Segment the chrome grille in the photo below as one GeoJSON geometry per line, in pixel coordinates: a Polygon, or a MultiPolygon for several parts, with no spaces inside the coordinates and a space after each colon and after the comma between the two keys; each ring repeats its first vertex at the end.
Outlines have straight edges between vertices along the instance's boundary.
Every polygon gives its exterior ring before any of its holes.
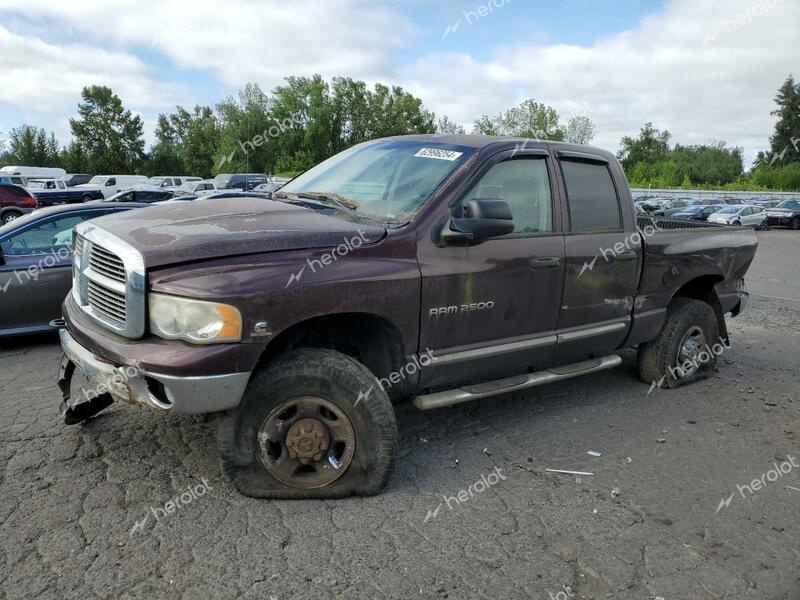
{"type": "Polygon", "coordinates": [[[89,257],[89,265],[93,271],[110,278],[110,279],[124,283],[125,281],[125,268],[121,259],[112,253],[95,244],[91,246],[89,257]]]}
{"type": "Polygon", "coordinates": [[[100,314],[114,321],[119,325],[124,326],[126,319],[126,300],[125,295],[109,289],[90,280],[88,284],[89,305],[100,314]]]}
{"type": "Polygon", "coordinates": [[[126,242],[89,222],[76,225],[74,243],[73,282],[72,297],[80,308],[89,316],[107,328],[129,338],[136,339],[142,336],[145,330],[145,307],[146,295],[145,270],[141,253],[126,242]]]}

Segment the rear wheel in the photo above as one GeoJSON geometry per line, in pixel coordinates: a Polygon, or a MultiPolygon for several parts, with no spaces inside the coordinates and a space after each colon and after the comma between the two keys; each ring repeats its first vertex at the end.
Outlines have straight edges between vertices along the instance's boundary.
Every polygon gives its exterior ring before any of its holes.
{"type": "Polygon", "coordinates": [[[739,220],[732,222],[732,225],[737,226],[741,226],[741,221],[737,221],[739,220]]]}
{"type": "Polygon", "coordinates": [[[761,230],[765,231],[769,229],[769,224],[767,219],[764,219],[761,224],[760,227],[761,230]]]}
{"type": "Polygon", "coordinates": [[[9,223],[22,216],[22,213],[15,211],[9,211],[4,213],[2,219],[2,223],[5,224],[9,223]]]}
{"type": "Polygon", "coordinates": [[[658,387],[676,388],[696,380],[703,372],[711,369],[716,364],[716,358],[725,348],[719,333],[719,326],[713,308],[703,301],[689,298],[677,298],[669,305],[665,324],[658,336],[653,340],[638,347],[638,366],[639,376],[642,381],[658,387]]]}
{"type": "Polygon", "coordinates": [[[240,493],[254,497],[279,498],[333,498],[354,495],[372,495],[382,490],[393,468],[398,436],[393,406],[372,373],[356,360],[333,350],[308,348],[292,351],[257,372],[249,384],[240,405],[225,416],[220,423],[219,440],[223,471],[240,493]]]}
{"type": "Polygon", "coordinates": [[[94,199],[93,198],[90,194],[84,194],[82,197],[82,202],[84,202],[85,203],[90,201],[94,199]]]}

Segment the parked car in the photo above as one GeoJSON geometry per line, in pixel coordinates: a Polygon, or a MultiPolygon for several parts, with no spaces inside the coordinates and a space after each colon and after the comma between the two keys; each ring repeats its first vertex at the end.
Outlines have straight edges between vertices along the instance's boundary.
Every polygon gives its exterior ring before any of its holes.
{"type": "Polygon", "coordinates": [[[109,198],[111,196],[138,184],[144,184],[147,180],[146,176],[132,175],[100,175],[92,177],[89,183],[75,186],[77,189],[94,188],[100,188],[105,198],[109,198]]]}
{"type": "Polygon", "coordinates": [[[251,191],[257,186],[268,182],[268,178],[265,174],[249,173],[243,173],[239,174],[219,174],[214,177],[214,185],[219,190],[236,190],[251,191]]]}
{"type": "Polygon", "coordinates": [[[100,188],[94,188],[87,185],[82,185],[79,187],[68,187],[64,180],[58,179],[29,180],[28,188],[36,197],[40,207],[47,207],[55,204],[72,203],[80,203],[103,198],[103,193],[100,188]]]}
{"type": "Polygon", "coordinates": [[[147,179],[147,184],[163,188],[178,188],[189,182],[201,181],[201,177],[175,176],[155,176],[147,179]]]}
{"type": "Polygon", "coordinates": [[[0,167],[0,175],[13,176],[21,177],[26,179],[51,178],[65,179],[66,175],[66,171],[61,168],[38,167],[24,166],[9,166],[0,167]]]}
{"type": "Polygon", "coordinates": [[[689,206],[688,202],[684,200],[670,200],[660,203],[659,207],[650,214],[657,216],[670,217],[674,214],[681,212],[689,206]]]}
{"type": "Polygon", "coordinates": [[[79,185],[85,184],[90,182],[93,176],[89,174],[67,174],[65,178],[65,182],[67,186],[72,187],[79,185]]]}
{"type": "Polygon", "coordinates": [[[217,191],[213,180],[199,180],[195,181],[186,182],[177,190],[181,193],[197,196],[204,196],[212,194],[217,191]]]}
{"type": "Polygon", "coordinates": [[[278,190],[285,185],[285,182],[269,182],[267,183],[261,184],[253,188],[253,192],[264,192],[271,193],[278,190]]]}
{"type": "Polygon", "coordinates": [[[34,195],[25,188],[16,184],[0,183],[0,223],[5,224],[10,222],[32,211],[38,207],[37,201],[34,195]]]}
{"type": "Polygon", "coordinates": [[[688,206],[680,211],[672,214],[670,218],[679,220],[700,221],[707,221],[709,216],[718,210],[718,208],[713,206],[688,206]]]}
{"type": "Polygon", "coordinates": [[[800,229],[800,201],[796,200],[785,200],[777,204],[774,208],[767,209],[766,212],[770,226],[788,227],[789,229],[796,230],[800,229]]]}
{"type": "Polygon", "coordinates": [[[769,226],[766,211],[761,207],[750,205],[734,205],[727,206],[712,214],[707,219],[709,223],[714,223],[730,225],[738,225],[751,226],[757,229],[765,229],[769,226]]]}
{"type": "Polygon", "coordinates": [[[175,197],[177,191],[170,189],[165,189],[150,185],[136,185],[131,188],[114,195],[105,200],[105,202],[118,202],[123,203],[127,202],[144,203],[151,203],[164,201],[175,197]]]}
{"type": "Polygon", "coordinates": [[[77,224],[104,215],[138,208],[134,204],[121,205],[109,204],[87,205],[81,204],[56,206],[37,210],[0,227],[0,325],[0,337],[54,330],[48,323],[61,316],[61,304],[68,293],[71,285],[72,253],[72,228],[77,224]]]}
{"type": "Polygon", "coordinates": [[[317,165],[273,194],[274,200],[243,197],[154,206],[134,214],[115,215],[75,228],[79,254],[72,291],[64,303],[65,327],[60,333],[64,355],[58,377],[67,424],[83,422],[118,398],[171,414],[226,411],[219,434],[223,470],[240,493],[261,497],[331,497],[379,493],[390,474],[399,443],[393,402],[412,398],[417,409],[428,410],[611,368],[622,363],[618,351],[638,346],[638,375],[650,386],[676,387],[693,381],[715,361],[706,347],[728,340],[724,314],[737,315],[744,305],[743,279],[759,243],[752,229],[725,227],[697,228],[695,223],[656,230],[650,217],[636,217],[623,171],[613,153],[587,146],[546,142],[494,137],[416,135],[361,143],[317,165]],[[76,368],[98,383],[125,373],[124,384],[77,404],[70,399],[70,381],[76,368]],[[97,283],[95,256],[115,266],[114,280],[97,283]]]}

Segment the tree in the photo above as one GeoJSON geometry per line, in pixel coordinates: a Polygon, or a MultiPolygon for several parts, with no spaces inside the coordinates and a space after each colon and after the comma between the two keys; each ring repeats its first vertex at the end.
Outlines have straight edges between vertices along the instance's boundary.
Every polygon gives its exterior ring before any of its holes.
{"type": "Polygon", "coordinates": [[[446,115],[438,119],[436,127],[436,133],[455,135],[461,135],[465,134],[465,130],[463,126],[452,121],[451,121],[446,115]]]}
{"type": "Polygon", "coordinates": [[[594,136],[596,132],[596,126],[588,117],[578,116],[571,118],[566,125],[561,123],[558,113],[553,107],[537,102],[533,99],[527,99],[520,104],[494,117],[483,115],[473,122],[473,133],[484,135],[501,135],[557,141],[567,140],[576,143],[588,143],[594,136]]]}
{"type": "Polygon", "coordinates": [[[61,166],[69,173],[85,173],[89,172],[88,162],[87,157],[82,147],[73,139],[64,149],[61,155],[61,166]]]}
{"type": "Polygon", "coordinates": [[[95,173],[118,173],[135,172],[144,157],[143,127],[141,118],[123,107],[121,100],[109,87],[93,85],[82,89],[82,101],[78,106],[79,118],[69,120],[73,136],[86,155],[89,171],[95,173]]]}
{"type": "Polygon", "coordinates": [[[778,108],[770,113],[778,117],[773,135],[769,138],[771,147],[768,157],[770,166],[779,163],[786,164],[800,161],[800,83],[795,83],[791,74],[779,89],[775,97],[775,102],[778,108]]]}
{"type": "Polygon", "coordinates": [[[585,116],[580,115],[570,118],[564,130],[564,137],[565,141],[577,144],[588,144],[594,137],[596,133],[596,126],[592,120],[585,116]]]}
{"type": "Polygon", "coordinates": [[[671,135],[666,129],[662,132],[654,128],[652,122],[647,122],[642,129],[638,137],[634,138],[626,136],[621,139],[621,149],[617,155],[621,162],[623,169],[627,172],[631,171],[636,164],[640,162],[651,164],[666,160],[669,149],[669,142],[671,135]]]}
{"type": "Polygon", "coordinates": [[[44,129],[29,125],[22,125],[12,129],[9,133],[8,148],[3,156],[3,163],[30,166],[47,166],[52,167],[61,165],[61,160],[59,144],[53,132],[47,133],[44,129]]]}

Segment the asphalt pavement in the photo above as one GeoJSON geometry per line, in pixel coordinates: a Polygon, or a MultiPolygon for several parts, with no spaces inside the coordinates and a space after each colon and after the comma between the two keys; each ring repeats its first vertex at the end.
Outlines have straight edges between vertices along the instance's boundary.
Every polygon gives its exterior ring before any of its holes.
{"type": "Polygon", "coordinates": [[[664,599],[746,598],[796,600],[800,597],[800,273],[800,232],[759,232],[760,248],[748,281],[753,300],[744,315],[730,322],[732,345],[719,357],[718,370],[708,380],[677,390],[652,389],[635,378],[635,352],[626,351],[619,369],[426,414],[406,405],[398,409],[401,449],[397,472],[380,496],[331,501],[264,501],[238,496],[220,475],[213,418],[181,417],[116,405],[84,426],[64,427],[58,414],[59,394],[55,384],[60,351],[53,335],[0,342],[0,598],[260,598],[264,599],[339,598],[571,598],[664,599]],[[591,473],[582,475],[553,472],[548,469],[591,473]]]}

